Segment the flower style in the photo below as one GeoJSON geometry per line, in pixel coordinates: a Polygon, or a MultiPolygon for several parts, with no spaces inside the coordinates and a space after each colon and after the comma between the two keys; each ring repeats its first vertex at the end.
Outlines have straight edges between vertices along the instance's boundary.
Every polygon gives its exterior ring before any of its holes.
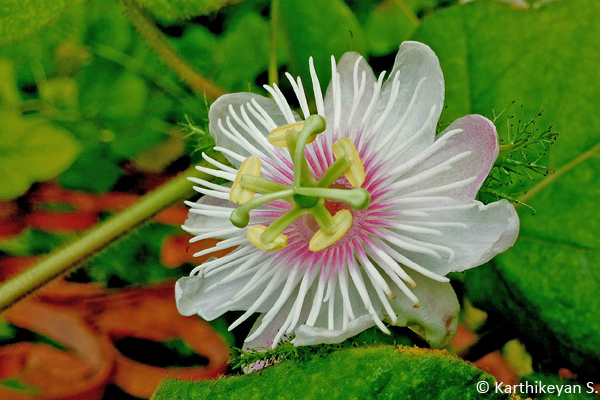
{"type": "Polygon", "coordinates": [[[336,65],[332,56],[332,81],[324,97],[311,58],[310,67],[317,114],[311,115],[301,79],[287,74],[301,108],[303,118],[293,111],[277,86],[265,87],[274,100],[250,93],[223,95],[209,108],[210,130],[219,149],[236,169],[203,155],[216,169],[196,167],[201,171],[232,183],[222,186],[200,179],[191,179],[204,196],[191,207],[184,229],[196,236],[192,241],[208,238],[223,239],[215,247],[199,252],[197,257],[227,248],[234,249],[224,257],[206,262],[176,283],[177,308],[184,315],[196,314],[209,321],[232,309],[246,311],[229,328],[233,329],[256,312],[261,313],[246,341],[245,348],[275,347],[281,339],[294,334],[294,345],[340,342],[374,325],[389,333],[385,324],[407,326],[424,337],[432,347],[444,347],[456,333],[459,304],[446,274],[479,266],[514,244],[520,224],[513,206],[505,200],[485,205],[474,199],[499,154],[497,131],[490,120],[475,114],[458,119],[436,137],[436,127],[444,102],[444,82],[438,59],[428,46],[415,42],[403,42],[388,80],[384,83],[384,72],[378,78],[358,53],[346,53],[336,65]]]}

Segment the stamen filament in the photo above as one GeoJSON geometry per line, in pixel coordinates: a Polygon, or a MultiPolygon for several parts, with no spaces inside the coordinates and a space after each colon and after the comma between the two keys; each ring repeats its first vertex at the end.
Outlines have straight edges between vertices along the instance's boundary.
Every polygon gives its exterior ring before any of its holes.
{"type": "Polygon", "coordinates": [[[251,210],[261,205],[291,196],[295,193],[293,189],[284,190],[259,196],[244,204],[235,209],[231,214],[230,219],[233,225],[239,228],[243,228],[248,225],[250,218],[249,214],[251,210]]]}
{"type": "Polygon", "coordinates": [[[242,175],[240,183],[242,187],[246,189],[255,191],[261,193],[266,194],[285,190],[290,188],[285,185],[260,177],[253,176],[249,175],[242,175]]]}
{"type": "Polygon", "coordinates": [[[317,183],[316,186],[322,188],[328,188],[348,169],[351,164],[351,161],[349,157],[344,156],[339,158],[334,162],[317,183]]]}

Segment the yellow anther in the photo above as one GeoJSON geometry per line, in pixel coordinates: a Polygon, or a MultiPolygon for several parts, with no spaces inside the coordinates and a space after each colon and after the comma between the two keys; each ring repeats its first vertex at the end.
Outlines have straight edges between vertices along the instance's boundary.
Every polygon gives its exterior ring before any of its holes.
{"type": "Polygon", "coordinates": [[[242,162],[230,191],[229,200],[234,203],[239,204],[243,204],[253,199],[255,191],[244,188],[241,183],[242,176],[247,175],[259,177],[261,172],[261,160],[255,156],[251,156],[242,162]]]}
{"type": "Polygon", "coordinates": [[[312,236],[309,246],[309,249],[314,252],[320,251],[330,246],[342,238],[351,227],[353,220],[352,213],[346,209],[342,209],[336,213],[336,214],[333,218],[333,233],[327,233],[321,229],[312,236]]]}
{"type": "Polygon", "coordinates": [[[259,225],[252,225],[247,230],[247,238],[253,245],[262,250],[268,251],[272,251],[279,250],[287,246],[287,241],[288,237],[286,235],[280,234],[270,243],[266,243],[261,240],[261,236],[267,228],[267,227],[259,225]]]}
{"type": "Polygon", "coordinates": [[[365,174],[364,166],[356,148],[350,139],[344,136],[333,144],[333,151],[337,159],[347,156],[352,164],[344,172],[345,176],[353,187],[361,187],[365,180],[366,175],[365,174]]]}
{"type": "MultiPolygon", "coordinates": [[[[293,131],[295,136],[298,137],[303,128],[305,123],[304,121],[300,121],[292,124],[285,125],[278,127],[272,131],[267,138],[269,142],[273,145],[277,147],[288,147],[287,136],[287,131],[293,131]]],[[[309,137],[306,144],[314,142],[318,134],[314,134],[309,137]]]]}

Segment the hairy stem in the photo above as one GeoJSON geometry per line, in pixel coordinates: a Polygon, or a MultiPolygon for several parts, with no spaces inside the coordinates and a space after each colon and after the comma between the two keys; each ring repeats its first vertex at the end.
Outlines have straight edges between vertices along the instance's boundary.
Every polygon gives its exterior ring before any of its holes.
{"type": "MultiPolygon", "coordinates": [[[[4,311],[12,305],[52,280],[76,268],[84,260],[116,240],[151,217],[178,200],[188,197],[193,194],[192,184],[186,178],[193,177],[210,180],[212,176],[198,171],[192,167],[159,188],[141,198],[135,205],[105,221],[93,228],[76,240],[50,254],[36,265],[12,278],[0,286],[0,311],[4,311]]],[[[203,166],[210,166],[205,161],[203,166]]],[[[224,159],[220,154],[217,158],[224,159]]]]}
{"type": "Polygon", "coordinates": [[[186,62],[181,57],[169,44],[164,36],[156,26],[144,10],[139,7],[135,0],[118,0],[125,7],[127,15],[141,35],[142,35],[153,49],[174,72],[186,83],[193,89],[200,93],[205,93],[208,98],[214,100],[222,95],[226,92],[212,82],[201,75],[196,71],[186,62]]]}
{"type": "Polygon", "coordinates": [[[511,152],[518,148],[527,143],[527,140],[521,140],[521,141],[514,143],[499,146],[499,151],[502,155],[502,153],[511,152]]]}

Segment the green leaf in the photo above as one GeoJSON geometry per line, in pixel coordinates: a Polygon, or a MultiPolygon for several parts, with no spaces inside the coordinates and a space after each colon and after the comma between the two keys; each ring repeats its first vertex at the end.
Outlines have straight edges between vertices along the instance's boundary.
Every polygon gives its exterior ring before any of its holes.
{"type": "Polygon", "coordinates": [[[196,16],[205,15],[216,11],[228,5],[240,3],[246,0],[140,0],[139,3],[143,6],[149,8],[150,11],[157,16],[169,19],[186,19],[196,16]]]}
{"type": "MultiPolygon", "coordinates": [[[[591,376],[600,374],[600,296],[600,220],[598,216],[598,199],[600,195],[600,113],[600,54],[597,50],[600,45],[600,5],[597,1],[573,0],[547,4],[539,9],[517,9],[495,2],[478,2],[444,10],[426,19],[414,38],[429,44],[438,55],[447,81],[447,108],[443,118],[450,120],[469,113],[491,113],[491,109],[502,110],[513,101],[523,105],[523,115],[531,117],[543,109],[544,113],[538,122],[541,129],[551,125],[560,135],[556,146],[551,149],[548,161],[556,173],[530,185],[529,193],[521,198],[538,211],[534,217],[528,209],[519,209],[521,224],[520,236],[514,248],[497,257],[491,265],[468,271],[465,280],[469,295],[478,306],[502,316],[513,323],[531,352],[540,356],[557,360],[578,372],[591,376]]],[[[505,124],[500,130],[501,134],[507,129],[505,124]]]]}
{"type": "Polygon", "coordinates": [[[419,22],[412,12],[400,7],[398,0],[385,0],[378,5],[369,15],[365,23],[365,32],[370,53],[377,56],[386,55],[399,50],[400,43],[409,38],[418,26],[419,22]]]}
{"type": "Polygon", "coordinates": [[[65,7],[71,1],[67,0],[4,0],[0,6],[0,45],[4,45],[13,42],[21,40],[36,33],[45,26],[54,20],[58,18],[65,7]]]}
{"type": "Polygon", "coordinates": [[[71,134],[63,129],[51,125],[47,120],[37,117],[23,117],[12,111],[0,110],[0,174],[2,178],[0,182],[0,199],[5,200],[17,197],[25,193],[33,182],[51,180],[69,167],[77,156],[80,150],[79,144],[72,138],[71,134]]]}
{"type": "Polygon", "coordinates": [[[0,343],[2,343],[8,341],[12,339],[16,336],[16,330],[13,325],[10,324],[5,321],[6,320],[0,319],[0,343]]]}
{"type": "MultiPolygon", "coordinates": [[[[353,50],[365,55],[367,49],[365,35],[356,17],[342,0],[281,0],[280,11],[280,19],[283,33],[287,39],[290,50],[290,58],[293,75],[300,75],[304,83],[305,88],[311,88],[311,83],[308,59],[311,55],[314,59],[314,63],[323,91],[331,78],[331,55],[339,59],[345,52],[353,50]]],[[[311,91],[307,90],[307,95],[310,96],[311,91]]]]}
{"type": "Polygon", "coordinates": [[[471,365],[442,351],[386,346],[357,348],[335,352],[323,358],[317,356],[305,361],[290,361],[247,375],[221,379],[217,381],[189,382],[166,380],[161,384],[152,399],[156,400],[177,399],[278,399],[360,399],[373,398],[406,399],[510,399],[510,395],[492,393],[488,394],[478,394],[475,382],[486,381],[492,389],[495,383],[492,377],[471,365]]]}
{"type": "Polygon", "coordinates": [[[148,89],[146,83],[142,78],[135,74],[130,72],[125,72],[113,81],[110,87],[106,88],[106,102],[103,110],[101,116],[110,121],[133,120],[140,116],[144,110],[148,96],[148,89]]]}
{"type": "Polygon", "coordinates": [[[64,188],[74,190],[81,190],[94,193],[99,193],[109,191],[123,174],[122,170],[114,161],[107,157],[107,151],[102,148],[103,146],[98,145],[87,148],[82,152],[69,169],[59,176],[59,182],[64,188]]]}
{"type": "Polygon", "coordinates": [[[14,390],[17,393],[25,395],[32,395],[36,397],[40,395],[40,390],[35,386],[24,383],[17,379],[4,379],[0,381],[0,386],[14,390]]]}
{"type": "Polygon", "coordinates": [[[234,92],[239,91],[245,92],[250,91],[263,90],[255,85],[255,78],[268,67],[269,47],[269,23],[258,14],[247,14],[236,21],[236,24],[221,37],[219,44],[215,49],[213,56],[214,67],[218,68],[215,80],[218,85],[234,92]]]}
{"type": "Polygon", "coordinates": [[[218,47],[218,43],[219,37],[211,33],[206,27],[199,25],[189,25],[185,31],[182,37],[173,40],[173,45],[176,51],[188,62],[200,71],[204,73],[209,73],[214,67],[211,62],[215,51],[218,47]]]}
{"type": "Polygon", "coordinates": [[[236,352],[230,361],[230,363],[234,371],[238,370],[242,371],[254,364],[261,361],[269,365],[285,362],[292,360],[297,361],[305,361],[315,356],[323,357],[340,350],[352,348],[377,345],[404,346],[428,346],[425,342],[413,332],[404,327],[392,327],[390,329],[391,334],[385,334],[377,327],[370,328],[340,343],[330,344],[321,344],[310,346],[295,347],[291,342],[284,342],[273,349],[260,348],[243,350],[242,349],[236,352]]]}
{"type": "Polygon", "coordinates": [[[18,107],[21,101],[20,94],[15,82],[14,69],[13,63],[7,60],[0,59],[0,105],[7,107],[18,107]]]}
{"type": "Polygon", "coordinates": [[[132,43],[135,33],[130,20],[123,15],[123,7],[115,2],[114,3],[102,1],[88,1],[86,4],[86,12],[89,16],[89,21],[87,27],[87,40],[89,44],[95,47],[106,45],[116,51],[126,51],[132,43]]]}
{"type": "Polygon", "coordinates": [[[44,255],[57,248],[72,238],[73,235],[65,234],[53,234],[29,228],[17,236],[2,240],[0,240],[0,251],[4,252],[13,256],[21,256],[44,255]]]}

